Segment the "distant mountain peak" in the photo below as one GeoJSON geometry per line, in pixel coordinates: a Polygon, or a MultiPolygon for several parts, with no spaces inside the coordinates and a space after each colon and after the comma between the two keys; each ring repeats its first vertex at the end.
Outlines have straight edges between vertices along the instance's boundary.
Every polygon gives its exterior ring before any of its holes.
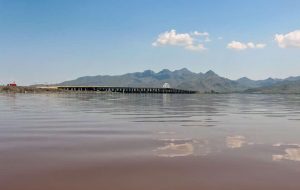
{"type": "Polygon", "coordinates": [[[58,85],[75,85],[82,86],[80,85],[94,86],[114,86],[137,87],[161,87],[164,83],[168,83],[174,88],[193,90],[197,90],[201,92],[211,92],[211,90],[218,92],[234,92],[243,91],[248,89],[261,88],[259,89],[275,88],[279,85],[283,86],[284,85],[290,85],[289,87],[292,92],[297,92],[292,89],[299,88],[300,93],[300,77],[290,77],[284,80],[282,79],[270,78],[263,80],[252,80],[246,77],[243,77],[237,80],[231,80],[220,76],[211,70],[210,70],[205,73],[195,73],[190,71],[186,68],[182,68],[182,69],[171,71],[167,69],[164,69],[157,73],[151,70],[146,70],[142,72],[129,73],[121,75],[113,76],[108,75],[102,76],[103,75],[81,77],[75,80],[63,82],[58,85]]]}
{"type": "Polygon", "coordinates": [[[141,76],[146,77],[147,77],[155,75],[155,72],[151,70],[145,70],[142,74],[141,72],[141,76]]]}
{"type": "Polygon", "coordinates": [[[184,75],[195,74],[186,68],[183,68],[179,70],[176,70],[172,73],[180,75],[184,75]]]}
{"type": "Polygon", "coordinates": [[[170,73],[171,71],[167,69],[164,69],[160,71],[159,74],[166,73],[170,73]]]}
{"type": "Polygon", "coordinates": [[[296,76],[292,76],[287,78],[284,80],[291,81],[295,81],[300,80],[300,76],[298,76],[294,77],[296,76]]]}
{"type": "Polygon", "coordinates": [[[241,77],[243,78],[240,78],[236,81],[253,81],[247,77],[241,77]]]}
{"type": "Polygon", "coordinates": [[[217,74],[211,70],[210,70],[206,72],[205,75],[210,76],[215,76],[216,75],[217,77],[217,74]]]}
{"type": "Polygon", "coordinates": [[[244,79],[248,80],[252,80],[247,77],[242,77],[239,79],[243,79],[244,81],[244,79]]]}
{"type": "Polygon", "coordinates": [[[154,71],[150,70],[144,70],[143,73],[156,73],[154,71]]]}
{"type": "Polygon", "coordinates": [[[270,77],[264,80],[267,81],[274,81],[276,80],[270,77]]]}
{"type": "Polygon", "coordinates": [[[192,72],[186,68],[182,68],[182,69],[176,71],[187,72],[192,72]]]}

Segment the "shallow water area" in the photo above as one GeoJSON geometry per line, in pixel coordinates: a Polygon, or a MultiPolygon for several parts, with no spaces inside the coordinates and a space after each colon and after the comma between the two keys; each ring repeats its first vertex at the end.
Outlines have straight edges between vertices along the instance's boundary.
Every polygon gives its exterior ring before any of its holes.
{"type": "Polygon", "coordinates": [[[108,94],[0,94],[0,189],[11,190],[31,189],[29,190],[100,189],[112,190],[117,189],[133,190],[138,189],[211,189],[215,190],[244,189],[274,189],[300,189],[299,177],[300,173],[300,95],[211,94],[108,94]]]}

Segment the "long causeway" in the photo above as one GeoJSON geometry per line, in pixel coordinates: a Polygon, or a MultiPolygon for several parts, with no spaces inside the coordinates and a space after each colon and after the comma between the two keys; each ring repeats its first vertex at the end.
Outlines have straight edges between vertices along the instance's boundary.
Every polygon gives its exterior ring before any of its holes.
{"type": "Polygon", "coordinates": [[[109,92],[128,93],[150,93],[177,94],[192,94],[197,93],[197,91],[185,90],[173,88],[159,88],[131,87],[114,87],[96,86],[58,86],[57,88],[62,90],[71,91],[86,91],[105,92],[109,92]]]}

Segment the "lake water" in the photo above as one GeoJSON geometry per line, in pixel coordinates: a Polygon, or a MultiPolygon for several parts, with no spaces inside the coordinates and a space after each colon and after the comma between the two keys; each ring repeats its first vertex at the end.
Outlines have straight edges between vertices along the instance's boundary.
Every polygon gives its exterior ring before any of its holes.
{"type": "Polygon", "coordinates": [[[201,189],[218,190],[254,190],[278,189],[300,190],[300,95],[252,95],[238,94],[216,95],[118,94],[0,94],[0,190],[84,190],[166,190],[172,189],[197,190],[201,189]]]}

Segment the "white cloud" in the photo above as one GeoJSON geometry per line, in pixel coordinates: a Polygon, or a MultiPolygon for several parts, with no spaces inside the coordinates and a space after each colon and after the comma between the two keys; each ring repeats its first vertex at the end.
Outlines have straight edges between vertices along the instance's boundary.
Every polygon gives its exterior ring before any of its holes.
{"type": "Polygon", "coordinates": [[[172,31],[168,31],[159,35],[156,41],[152,44],[153,46],[166,45],[170,45],[187,46],[193,44],[193,39],[190,34],[186,33],[178,34],[177,35],[176,30],[170,30],[172,31]]]}
{"type": "Polygon", "coordinates": [[[206,49],[203,44],[198,44],[196,45],[190,45],[185,47],[185,49],[187,49],[193,51],[202,51],[206,49]]]}
{"type": "Polygon", "coordinates": [[[286,34],[276,34],[275,36],[275,40],[277,43],[279,47],[283,48],[287,48],[291,47],[300,48],[300,30],[296,30],[286,34]]]}
{"type": "Polygon", "coordinates": [[[252,49],[255,48],[255,44],[252,42],[248,42],[246,46],[247,47],[252,49]]]}
{"type": "Polygon", "coordinates": [[[227,46],[227,48],[232,49],[238,50],[242,50],[247,49],[247,45],[237,41],[234,41],[230,42],[227,46]]]}
{"type": "Polygon", "coordinates": [[[247,45],[248,48],[255,49],[261,49],[265,47],[267,45],[265,44],[260,43],[256,44],[255,44],[252,42],[248,42],[247,45]]]}
{"type": "Polygon", "coordinates": [[[195,31],[192,33],[190,34],[192,35],[202,37],[204,37],[204,42],[210,42],[211,40],[209,36],[211,35],[207,32],[203,32],[195,31]]]}
{"type": "Polygon", "coordinates": [[[256,44],[256,48],[261,49],[266,47],[266,44],[261,43],[257,43],[259,44],[256,44]]]}
{"type": "Polygon", "coordinates": [[[209,36],[209,33],[207,32],[201,32],[195,31],[191,34],[197,36],[209,36]]]}
{"type": "Polygon", "coordinates": [[[201,32],[195,31],[191,33],[177,33],[176,30],[172,29],[173,30],[167,31],[159,35],[155,42],[154,42],[151,44],[155,47],[160,46],[164,46],[168,45],[173,46],[181,46],[188,50],[195,51],[201,51],[206,49],[204,45],[204,44],[198,42],[197,36],[198,37],[205,37],[204,41],[206,42],[210,41],[209,37],[209,33],[205,32],[201,32]]]}
{"type": "Polygon", "coordinates": [[[230,49],[238,50],[253,49],[260,49],[265,48],[266,44],[260,43],[258,43],[256,44],[252,42],[244,43],[237,41],[233,41],[229,43],[228,42],[227,48],[230,49]]]}

